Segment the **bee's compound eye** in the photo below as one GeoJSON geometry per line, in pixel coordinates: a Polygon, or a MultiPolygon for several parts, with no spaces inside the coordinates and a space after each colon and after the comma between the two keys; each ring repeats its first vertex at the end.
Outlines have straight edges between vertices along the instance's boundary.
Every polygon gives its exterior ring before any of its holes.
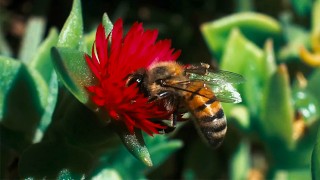
{"type": "Polygon", "coordinates": [[[154,82],[157,84],[161,86],[164,84],[164,80],[162,79],[158,79],[154,82]]]}

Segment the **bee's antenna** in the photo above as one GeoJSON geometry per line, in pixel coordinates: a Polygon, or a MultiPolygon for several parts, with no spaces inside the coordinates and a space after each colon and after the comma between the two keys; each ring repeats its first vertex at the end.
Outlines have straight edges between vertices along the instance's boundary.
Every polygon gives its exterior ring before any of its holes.
{"type": "Polygon", "coordinates": [[[162,86],[173,88],[177,90],[179,90],[192,93],[209,99],[211,98],[204,96],[206,95],[199,94],[198,92],[190,91],[190,90],[178,87],[166,84],[165,84],[162,86]]]}

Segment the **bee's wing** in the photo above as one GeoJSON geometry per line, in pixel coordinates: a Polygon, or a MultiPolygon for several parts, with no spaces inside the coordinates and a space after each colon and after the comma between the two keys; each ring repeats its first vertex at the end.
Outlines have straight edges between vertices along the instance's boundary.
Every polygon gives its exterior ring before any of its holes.
{"type": "Polygon", "coordinates": [[[210,86],[218,100],[222,102],[233,103],[238,103],[242,101],[241,97],[237,90],[233,87],[233,84],[239,84],[244,82],[245,80],[243,76],[242,75],[227,71],[219,70],[210,68],[210,66],[206,64],[202,64],[199,66],[192,66],[188,68],[185,69],[185,71],[191,82],[192,81],[203,81],[206,85],[210,86]]]}
{"type": "MultiPolygon", "coordinates": [[[[235,89],[231,83],[224,83],[216,84],[202,80],[194,79],[193,80],[183,81],[177,82],[173,84],[170,85],[170,87],[175,88],[175,89],[189,92],[211,99],[212,97],[207,95],[205,92],[207,91],[196,92],[190,91],[189,88],[193,86],[198,87],[204,87],[208,88],[208,91],[210,88],[210,91],[214,92],[215,96],[216,97],[218,101],[229,103],[238,103],[242,101],[241,97],[237,90],[235,89]],[[180,89],[179,84],[186,84],[190,87],[188,88],[181,88],[180,89]]],[[[196,88],[190,88],[193,89],[198,89],[196,88]]]]}
{"type": "Polygon", "coordinates": [[[243,76],[239,74],[227,71],[219,70],[207,69],[207,71],[205,73],[201,74],[193,70],[191,71],[187,69],[186,70],[186,74],[189,76],[190,80],[200,80],[204,81],[208,84],[222,84],[226,83],[233,84],[239,84],[244,82],[245,80],[243,76]]]}
{"type": "MultiPolygon", "coordinates": [[[[242,102],[242,99],[238,91],[230,83],[226,83],[224,84],[216,85],[212,85],[208,84],[211,88],[218,100],[222,102],[233,103],[238,103],[242,102]]],[[[207,84],[206,81],[205,83],[207,84]]]]}

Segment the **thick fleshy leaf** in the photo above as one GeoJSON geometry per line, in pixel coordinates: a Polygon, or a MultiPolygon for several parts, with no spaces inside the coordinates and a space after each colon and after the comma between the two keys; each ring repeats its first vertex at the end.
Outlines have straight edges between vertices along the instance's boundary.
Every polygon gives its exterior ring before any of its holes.
{"type": "Polygon", "coordinates": [[[91,85],[95,84],[95,78],[88,66],[86,62],[84,57],[84,53],[70,48],[53,48],[52,51],[53,61],[53,65],[58,76],[58,77],[72,94],[81,102],[85,104],[89,102],[90,98],[89,97],[89,93],[85,87],[91,86],[91,85]]]}
{"type": "Polygon", "coordinates": [[[263,74],[263,67],[264,55],[263,51],[254,44],[245,38],[238,29],[233,29],[227,41],[226,45],[228,48],[224,51],[221,64],[221,69],[237,73],[243,75],[246,80],[239,88],[240,94],[242,95],[244,103],[249,106],[249,110],[253,115],[257,115],[260,107],[256,103],[261,101],[261,93],[263,74]]]}
{"type": "Polygon", "coordinates": [[[95,29],[90,32],[86,34],[85,33],[84,40],[84,45],[85,47],[83,48],[86,54],[92,54],[92,47],[95,40],[96,34],[96,29],[95,29]]]}
{"type": "Polygon", "coordinates": [[[126,147],[129,151],[131,153],[139,160],[148,166],[153,166],[152,159],[151,161],[150,155],[148,149],[145,144],[142,134],[141,129],[135,129],[134,134],[132,134],[130,133],[125,125],[121,123],[117,123],[115,126],[115,127],[117,130],[119,136],[126,147]]]}
{"type": "Polygon", "coordinates": [[[44,40],[36,52],[35,56],[31,62],[30,65],[30,67],[36,69],[41,75],[46,82],[50,82],[51,77],[53,70],[51,56],[51,48],[56,45],[56,44],[58,40],[58,33],[56,29],[54,28],[52,28],[49,33],[48,37],[44,40]]]}
{"type": "Polygon", "coordinates": [[[263,137],[267,140],[271,147],[284,148],[288,148],[292,147],[293,143],[292,132],[293,134],[293,129],[292,125],[294,117],[294,112],[292,103],[291,98],[291,92],[289,79],[287,69],[285,65],[280,65],[274,75],[272,75],[268,86],[267,87],[264,95],[262,113],[260,121],[261,126],[263,133],[263,137]]]}
{"type": "Polygon", "coordinates": [[[316,140],[312,154],[311,167],[312,172],[312,176],[314,180],[319,180],[320,178],[320,170],[319,172],[320,166],[320,129],[318,129],[318,133],[316,139],[316,140]]]}
{"type": "Polygon", "coordinates": [[[268,39],[265,44],[264,48],[265,56],[265,60],[263,62],[263,66],[262,64],[263,69],[264,81],[264,86],[268,82],[271,76],[275,73],[277,68],[276,63],[274,51],[273,41],[270,39],[268,39]]]}
{"type": "Polygon", "coordinates": [[[302,46],[309,47],[310,45],[310,35],[308,31],[304,28],[303,27],[293,23],[292,20],[293,18],[291,14],[287,13],[283,13],[280,17],[282,24],[283,33],[283,37],[286,42],[287,43],[283,46],[282,46],[279,52],[279,56],[278,56],[280,61],[285,61],[298,60],[299,58],[299,48],[302,46]]]}
{"type": "Polygon", "coordinates": [[[316,68],[318,69],[315,69],[311,76],[308,78],[308,82],[307,89],[310,93],[313,93],[311,94],[317,98],[315,98],[320,104],[320,95],[319,91],[320,85],[320,68],[316,68]]]}
{"type": "Polygon", "coordinates": [[[97,180],[109,179],[112,180],[121,180],[124,178],[121,178],[120,174],[115,170],[117,169],[110,168],[106,168],[103,170],[98,174],[92,177],[92,179],[97,180]]]}
{"type": "Polygon", "coordinates": [[[20,69],[22,65],[20,62],[10,58],[2,56],[0,56],[0,70],[1,74],[0,89],[0,119],[2,120],[4,109],[5,98],[8,92],[13,85],[15,81],[14,82],[15,78],[14,77],[18,76],[19,72],[20,69]]]}
{"type": "MultiPolygon", "coordinates": [[[[282,179],[295,180],[309,180],[313,179],[311,177],[310,170],[309,168],[301,167],[303,168],[289,169],[278,169],[273,171],[275,171],[271,179],[276,179],[278,180],[282,179]]],[[[315,180],[314,178],[313,180],[315,180]]]]}
{"type": "Polygon", "coordinates": [[[226,112],[228,121],[229,124],[229,122],[233,124],[237,127],[244,132],[250,132],[251,129],[250,129],[252,125],[250,121],[250,115],[247,107],[243,105],[232,105],[232,109],[227,106],[230,104],[224,104],[224,109],[226,112]],[[232,117],[233,118],[228,118],[228,117],[232,117]],[[229,111],[226,111],[227,109],[229,111]]]}
{"type": "Polygon", "coordinates": [[[220,65],[221,69],[237,73],[243,73],[244,70],[248,64],[253,63],[258,67],[254,67],[261,69],[262,64],[264,55],[262,50],[253,43],[246,38],[239,29],[235,28],[231,32],[226,42],[226,47],[228,47],[224,52],[222,57],[222,61],[220,65]]]}
{"type": "Polygon", "coordinates": [[[172,153],[176,151],[183,146],[183,142],[179,140],[169,140],[168,137],[167,137],[159,135],[154,137],[148,136],[144,136],[147,144],[149,148],[148,149],[151,155],[153,163],[155,167],[161,165],[172,153]]]}
{"type": "Polygon", "coordinates": [[[96,155],[100,153],[114,148],[120,144],[120,141],[113,127],[110,123],[110,120],[107,116],[98,118],[97,114],[94,113],[83,104],[78,101],[74,96],[67,92],[61,101],[58,102],[59,106],[55,110],[52,124],[56,124],[58,126],[50,126],[46,132],[45,141],[48,138],[56,136],[57,132],[63,135],[71,144],[80,148],[87,149],[91,154],[96,155]]]}
{"type": "Polygon", "coordinates": [[[38,128],[41,132],[41,133],[45,132],[47,128],[51,122],[53,113],[55,109],[58,97],[58,90],[59,86],[58,85],[58,81],[57,76],[55,72],[52,72],[51,78],[48,83],[48,87],[49,91],[48,93],[47,102],[39,125],[38,128]]]}
{"type": "Polygon", "coordinates": [[[310,0],[290,0],[292,6],[296,13],[300,16],[306,16],[310,13],[312,5],[312,1],[310,0]]]}
{"type": "Polygon", "coordinates": [[[93,157],[87,152],[81,149],[69,145],[62,142],[40,142],[42,143],[35,144],[31,146],[23,153],[21,158],[19,162],[19,171],[20,175],[24,178],[29,177],[38,179],[46,178],[53,179],[58,177],[59,173],[63,170],[67,169],[74,173],[80,174],[80,178],[91,169],[93,162],[93,157]]]}
{"type": "Polygon", "coordinates": [[[109,174],[110,176],[114,176],[115,178],[128,179],[146,179],[145,174],[148,174],[148,172],[153,170],[160,166],[162,162],[166,160],[174,151],[178,150],[178,148],[182,146],[182,142],[179,140],[171,140],[165,136],[158,136],[152,137],[146,134],[144,134],[145,139],[150,151],[152,157],[156,157],[153,162],[154,163],[152,168],[148,167],[144,164],[139,161],[128,152],[127,148],[122,145],[110,152],[106,153],[101,159],[100,163],[93,173],[88,178],[95,177],[104,177],[109,174]]]}
{"type": "Polygon", "coordinates": [[[106,35],[108,35],[111,31],[113,27],[113,25],[107,14],[108,13],[105,13],[103,14],[102,23],[105,30],[106,35]]]}
{"type": "Polygon", "coordinates": [[[0,95],[1,99],[1,111],[2,116],[1,120],[4,126],[10,129],[24,134],[27,139],[32,140],[34,133],[44,111],[44,107],[46,106],[47,102],[48,92],[48,88],[46,84],[40,75],[35,71],[30,70],[24,65],[19,62],[8,58],[2,57],[0,58],[1,78],[1,86],[3,86],[2,91],[0,95]]]}
{"type": "Polygon", "coordinates": [[[24,63],[29,64],[34,56],[36,55],[35,52],[37,52],[38,47],[40,44],[41,40],[42,40],[45,29],[45,19],[41,17],[33,17],[29,18],[26,31],[24,37],[22,41],[22,45],[19,54],[18,59],[23,61],[24,63]]]}
{"type": "Polygon", "coordinates": [[[238,13],[215,21],[202,24],[201,31],[209,47],[213,54],[217,56],[218,60],[222,54],[225,47],[231,48],[225,44],[231,30],[235,28],[239,28],[243,32],[246,37],[259,45],[263,45],[266,39],[272,37],[277,41],[281,31],[281,27],[277,21],[270,17],[262,14],[256,13],[238,13]]]}
{"type": "Polygon", "coordinates": [[[234,180],[243,179],[247,179],[251,164],[250,153],[250,147],[248,142],[244,141],[243,141],[241,142],[240,142],[231,159],[230,174],[230,179],[234,180]]]}
{"type": "Polygon", "coordinates": [[[72,9],[59,35],[59,37],[57,45],[59,47],[67,47],[77,49],[79,48],[82,42],[83,30],[82,10],[81,5],[81,1],[79,0],[74,0],[73,2],[72,9]]]}

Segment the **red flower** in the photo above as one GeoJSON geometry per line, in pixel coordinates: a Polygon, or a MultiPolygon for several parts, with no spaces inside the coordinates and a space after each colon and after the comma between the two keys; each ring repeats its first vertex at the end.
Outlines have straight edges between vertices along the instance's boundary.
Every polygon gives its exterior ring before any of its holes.
{"type": "Polygon", "coordinates": [[[165,111],[163,107],[155,103],[149,103],[147,98],[142,94],[138,92],[139,90],[136,86],[132,85],[128,87],[126,85],[126,77],[130,74],[141,68],[148,68],[151,64],[163,61],[175,61],[180,54],[180,50],[175,52],[171,47],[171,40],[166,40],[156,41],[158,34],[157,30],[144,30],[141,23],[134,23],[124,38],[123,35],[123,23],[121,18],[115,23],[111,33],[106,37],[104,27],[100,24],[97,29],[95,43],[92,48],[92,57],[85,56],[89,67],[98,80],[99,83],[94,86],[87,87],[88,91],[92,94],[92,100],[97,106],[105,108],[112,119],[124,122],[132,134],[135,128],[140,128],[150,135],[155,133],[159,133],[159,129],[166,128],[158,122],[170,116],[170,112],[165,111]],[[111,38],[111,45],[107,44],[111,38]]]}

